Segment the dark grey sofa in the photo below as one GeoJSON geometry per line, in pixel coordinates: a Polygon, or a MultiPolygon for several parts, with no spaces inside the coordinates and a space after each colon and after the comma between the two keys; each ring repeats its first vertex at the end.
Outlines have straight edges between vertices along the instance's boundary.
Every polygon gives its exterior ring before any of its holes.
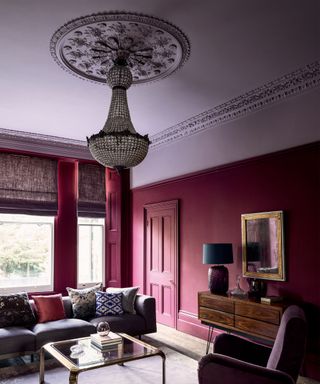
{"type": "MultiPolygon", "coordinates": [[[[123,332],[134,336],[138,336],[149,333],[156,332],[155,298],[145,295],[136,295],[135,306],[136,314],[125,314],[118,316],[108,316],[89,319],[89,321],[73,318],[72,304],[68,296],[63,297],[63,302],[67,318],[59,320],[35,324],[29,327],[20,326],[0,328],[0,359],[20,355],[32,354],[38,352],[41,347],[48,342],[53,341],[57,341],[88,336],[96,331],[96,325],[101,321],[107,321],[110,325],[111,330],[115,332],[123,332]]],[[[32,300],[30,300],[31,305],[34,305],[32,300]]]]}

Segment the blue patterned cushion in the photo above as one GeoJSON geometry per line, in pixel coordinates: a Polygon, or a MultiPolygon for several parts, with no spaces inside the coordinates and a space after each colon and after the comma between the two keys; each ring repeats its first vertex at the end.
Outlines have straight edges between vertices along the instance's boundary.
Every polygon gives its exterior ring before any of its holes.
{"type": "Polygon", "coordinates": [[[96,293],[96,316],[118,315],[122,315],[124,313],[122,305],[122,294],[121,292],[117,293],[97,292],[96,293]]]}

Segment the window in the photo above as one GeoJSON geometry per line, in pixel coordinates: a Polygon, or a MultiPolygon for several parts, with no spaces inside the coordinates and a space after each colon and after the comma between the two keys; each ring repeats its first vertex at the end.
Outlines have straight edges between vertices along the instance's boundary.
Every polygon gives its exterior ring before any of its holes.
{"type": "Polygon", "coordinates": [[[0,214],[0,287],[1,291],[10,292],[15,292],[23,290],[35,292],[53,290],[53,259],[54,217],[13,214],[0,214]]]}
{"type": "Polygon", "coordinates": [[[104,225],[105,221],[104,218],[78,218],[78,287],[89,286],[99,282],[104,282],[104,265],[105,255],[104,246],[105,230],[104,225]]]}

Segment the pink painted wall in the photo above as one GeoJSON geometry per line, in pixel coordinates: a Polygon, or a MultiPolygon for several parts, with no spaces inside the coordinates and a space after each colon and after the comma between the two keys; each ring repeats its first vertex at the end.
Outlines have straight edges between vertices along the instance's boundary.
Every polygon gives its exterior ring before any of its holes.
{"type": "Polygon", "coordinates": [[[65,287],[76,287],[77,281],[77,199],[77,172],[78,168],[75,161],[66,161],[60,160],[58,163],[58,214],[55,219],[54,255],[54,291],[60,293],[66,294],[65,287]]]}
{"type": "MultiPolygon", "coordinates": [[[[179,199],[180,209],[180,260],[179,265],[180,287],[178,329],[204,338],[207,330],[200,325],[197,319],[197,291],[207,290],[207,276],[208,266],[202,264],[202,244],[206,242],[229,242],[233,244],[234,264],[228,266],[230,287],[235,287],[236,274],[241,273],[241,213],[283,210],[285,214],[285,250],[287,270],[287,282],[268,282],[268,294],[277,294],[287,296],[298,302],[302,302],[311,318],[310,327],[313,333],[311,351],[320,349],[319,333],[320,313],[320,286],[319,282],[320,260],[319,243],[320,227],[319,223],[320,217],[320,145],[319,143],[265,156],[178,179],[132,190],[132,284],[143,286],[144,249],[143,228],[143,205],[173,199],[179,199]]],[[[242,279],[243,288],[247,288],[246,281],[242,279]]]]}

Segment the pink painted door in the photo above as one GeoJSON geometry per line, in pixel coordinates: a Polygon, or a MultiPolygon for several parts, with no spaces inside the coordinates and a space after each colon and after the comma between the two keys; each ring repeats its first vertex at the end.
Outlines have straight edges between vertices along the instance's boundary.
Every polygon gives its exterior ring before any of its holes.
{"type": "Polygon", "coordinates": [[[145,272],[146,292],[150,295],[155,297],[156,301],[156,308],[157,322],[172,327],[176,327],[177,315],[177,302],[178,272],[177,268],[178,254],[177,239],[178,225],[178,200],[167,202],[145,205],[145,237],[146,241],[145,268],[145,272]]]}

